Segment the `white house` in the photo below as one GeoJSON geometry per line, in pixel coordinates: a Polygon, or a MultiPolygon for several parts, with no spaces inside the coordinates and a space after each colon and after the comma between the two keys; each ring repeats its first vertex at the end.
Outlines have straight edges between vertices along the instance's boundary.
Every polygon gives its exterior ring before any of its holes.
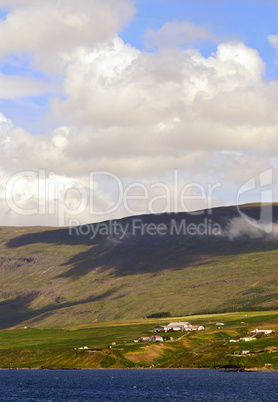
{"type": "Polygon", "coordinates": [[[198,330],[198,331],[206,329],[205,328],[205,327],[201,325],[199,326],[192,326],[191,328],[192,332],[194,330],[198,330]]]}
{"type": "Polygon", "coordinates": [[[151,338],[150,336],[150,341],[155,342],[163,342],[163,338],[160,336],[152,336],[151,338]]]}
{"type": "Polygon", "coordinates": [[[150,337],[143,336],[143,337],[138,338],[138,341],[141,342],[149,342],[150,341],[150,337]]]}
{"type": "Polygon", "coordinates": [[[188,322],[172,322],[167,325],[168,330],[177,330],[178,327],[179,328],[181,329],[178,329],[183,331],[188,327],[192,325],[188,322]],[[175,327],[176,329],[174,329],[175,327]]]}
{"type": "Polygon", "coordinates": [[[249,333],[252,335],[258,334],[259,335],[264,335],[273,333],[275,331],[268,329],[264,329],[262,330],[256,329],[252,331],[249,333]]]}
{"type": "Polygon", "coordinates": [[[205,328],[205,327],[201,325],[202,326],[191,326],[193,325],[190,326],[186,328],[185,327],[185,331],[189,331],[204,330],[205,328]]]}

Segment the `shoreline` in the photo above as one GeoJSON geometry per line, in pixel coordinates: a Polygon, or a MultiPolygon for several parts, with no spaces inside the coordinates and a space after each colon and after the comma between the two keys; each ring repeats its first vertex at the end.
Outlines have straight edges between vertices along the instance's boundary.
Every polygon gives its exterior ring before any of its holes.
{"type": "Polygon", "coordinates": [[[141,367],[119,368],[105,368],[99,367],[101,368],[0,368],[0,371],[19,371],[23,370],[52,371],[88,371],[99,370],[103,371],[114,370],[210,370],[217,371],[225,373],[238,372],[242,373],[259,372],[269,373],[272,372],[278,372],[278,369],[274,369],[252,368],[224,368],[218,367],[220,368],[186,368],[188,367],[176,368],[172,367],[167,368],[141,367]]]}
{"type": "Polygon", "coordinates": [[[268,314],[252,313],[245,314],[241,313],[233,314],[229,313],[216,317],[212,321],[211,316],[194,317],[194,323],[200,322],[206,326],[206,331],[192,331],[180,340],[180,333],[173,334],[173,339],[168,342],[134,344],[130,339],[135,339],[142,335],[148,335],[153,332],[153,323],[136,323],[130,322],[129,325],[120,326],[116,323],[103,328],[95,328],[67,331],[46,329],[40,330],[31,328],[27,330],[1,332],[0,370],[106,370],[171,370],[204,370],[204,369],[239,372],[278,372],[277,358],[278,354],[277,344],[278,312],[268,314]],[[263,335],[250,344],[238,342],[230,344],[229,339],[240,340],[244,333],[248,333],[255,328],[254,321],[259,328],[271,328],[274,332],[269,335],[263,335]],[[224,327],[218,328],[215,323],[223,322],[224,327]]]}

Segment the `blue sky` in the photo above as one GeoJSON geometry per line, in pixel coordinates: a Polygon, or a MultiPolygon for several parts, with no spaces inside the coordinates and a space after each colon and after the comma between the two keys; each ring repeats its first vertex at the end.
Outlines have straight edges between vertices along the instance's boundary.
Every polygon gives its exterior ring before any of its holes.
{"type": "MultiPolygon", "coordinates": [[[[278,1],[161,0],[41,0],[0,0],[0,208],[0,224],[62,224],[58,212],[43,216],[36,214],[19,216],[7,207],[6,184],[13,175],[23,171],[35,171],[53,172],[55,177],[52,187],[59,183],[57,192],[73,183],[78,183],[78,190],[67,193],[68,203],[73,209],[79,205],[77,193],[82,185],[89,189],[88,178],[91,171],[107,171],[127,186],[138,183],[137,193],[146,185],[149,199],[160,196],[155,183],[164,183],[171,195],[175,187],[174,172],[178,170],[181,189],[193,182],[197,185],[190,188],[192,198],[188,201],[191,209],[236,203],[239,190],[250,179],[259,184],[259,177],[271,168],[276,184],[278,168],[278,113],[278,1]],[[208,200],[209,189],[218,184],[212,198],[208,200]],[[201,193],[206,195],[203,200],[195,198],[201,193]]],[[[26,209],[38,202],[38,182],[31,187],[18,180],[17,193],[10,196],[26,209]]],[[[98,208],[107,208],[115,202],[115,185],[111,185],[112,175],[96,183],[98,208]]],[[[140,199],[135,202],[138,213],[164,211],[163,202],[156,202],[157,210],[153,211],[140,199]]],[[[77,219],[83,222],[102,220],[103,216],[92,216],[88,205],[77,219]]],[[[260,184],[244,194],[245,202],[260,200],[260,184]]],[[[118,209],[105,218],[125,216],[131,213],[121,204],[118,209]]],[[[54,192],[49,203],[53,206],[60,196],[54,192]]],[[[274,185],[274,199],[278,198],[277,189],[274,185]]]]}
{"type": "MultiPolygon", "coordinates": [[[[270,45],[267,38],[269,34],[276,34],[278,25],[278,1],[250,1],[246,0],[236,1],[213,1],[191,0],[187,1],[177,0],[139,0],[135,2],[137,10],[136,17],[121,35],[127,41],[136,47],[144,50],[144,35],[146,30],[150,28],[158,29],[164,24],[169,21],[175,20],[187,20],[198,26],[206,26],[220,39],[237,39],[241,40],[249,46],[258,50],[264,60],[267,64],[266,76],[271,78],[278,76],[278,68],[275,62],[276,56],[276,52],[270,45]]],[[[211,43],[206,43],[201,46],[201,51],[205,56],[209,56],[216,46],[211,43]]]]}

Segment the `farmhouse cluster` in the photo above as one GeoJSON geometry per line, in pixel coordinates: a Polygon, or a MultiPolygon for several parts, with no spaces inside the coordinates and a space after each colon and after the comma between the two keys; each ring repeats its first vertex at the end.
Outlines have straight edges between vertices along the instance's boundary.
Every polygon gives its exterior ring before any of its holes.
{"type": "Polygon", "coordinates": [[[206,329],[202,325],[196,326],[191,325],[189,322],[172,322],[165,326],[159,326],[154,328],[154,332],[158,333],[167,332],[187,331],[191,331],[202,330],[206,329]]]}
{"type": "Polygon", "coordinates": [[[250,331],[250,335],[253,335],[251,336],[247,337],[243,337],[238,340],[234,340],[234,339],[229,340],[229,342],[249,342],[256,341],[257,339],[254,335],[269,335],[275,333],[275,331],[271,329],[257,329],[250,331]]]}
{"type": "Polygon", "coordinates": [[[252,331],[249,333],[252,335],[266,335],[274,333],[275,331],[271,329],[256,329],[252,331]]]}
{"type": "MultiPolygon", "coordinates": [[[[180,331],[182,332],[197,331],[201,331],[205,329],[205,327],[201,325],[192,325],[188,322],[172,322],[167,325],[161,325],[154,328],[153,331],[154,333],[159,334],[170,332],[176,332],[180,331]]],[[[253,335],[266,335],[270,334],[274,332],[273,330],[263,329],[256,329],[250,332],[251,337],[247,337],[241,338],[237,340],[232,339],[228,342],[242,342],[253,341],[257,339],[253,335]]],[[[142,336],[132,342],[136,342],[134,343],[141,342],[163,342],[165,339],[160,335],[153,335],[151,336],[142,336]]],[[[219,330],[221,326],[224,326],[224,323],[216,323],[216,325],[219,330]]],[[[173,338],[167,338],[167,340],[173,340],[173,338]]]]}
{"type": "MultiPolygon", "coordinates": [[[[205,330],[204,326],[194,326],[192,325],[188,322],[172,322],[167,325],[163,326],[158,326],[154,328],[153,332],[158,333],[174,332],[183,331],[183,332],[188,331],[192,331],[205,330]]],[[[143,336],[132,342],[163,342],[164,340],[162,336],[156,335],[152,335],[154,336],[143,336]]]]}

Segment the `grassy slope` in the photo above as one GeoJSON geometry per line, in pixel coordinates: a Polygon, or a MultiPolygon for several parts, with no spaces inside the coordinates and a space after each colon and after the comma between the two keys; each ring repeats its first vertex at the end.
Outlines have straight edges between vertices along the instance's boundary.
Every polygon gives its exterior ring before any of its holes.
{"type": "Polygon", "coordinates": [[[108,323],[97,323],[90,326],[72,327],[62,329],[30,329],[14,331],[0,331],[0,368],[88,368],[151,367],[205,367],[209,368],[218,367],[238,367],[268,369],[278,369],[278,335],[259,336],[256,341],[248,343],[230,343],[229,339],[238,339],[251,330],[257,327],[278,330],[278,312],[269,311],[267,312],[248,312],[182,317],[174,319],[179,320],[189,319],[192,324],[201,324],[205,325],[205,331],[196,332],[187,334],[170,334],[176,339],[159,344],[135,344],[130,341],[144,335],[150,335],[157,324],[168,323],[167,319],[153,320],[149,319],[108,323]],[[244,357],[240,355],[242,350],[250,350],[251,356],[244,357]],[[226,324],[219,329],[215,326],[216,321],[226,324]],[[88,350],[75,350],[81,346],[88,346],[88,350]],[[112,342],[117,342],[117,346],[107,349],[112,342]]]}
{"type": "MultiPolygon", "coordinates": [[[[277,267],[278,253],[277,240],[255,239],[245,238],[231,241],[227,238],[186,236],[159,237],[153,236],[132,237],[116,243],[102,237],[92,240],[88,237],[70,236],[67,229],[32,228],[0,228],[0,329],[26,325],[58,328],[73,324],[85,324],[91,322],[141,318],[159,311],[169,311],[174,315],[180,315],[212,312],[269,309],[277,308],[277,267]]],[[[162,222],[168,224],[173,217],[179,222],[183,219],[193,223],[203,222],[204,216],[173,215],[147,216],[142,217],[143,222],[162,222]]],[[[215,209],[211,218],[225,227],[233,217],[237,217],[237,210],[233,207],[215,209]]],[[[259,212],[258,207],[252,205],[244,207],[254,218],[259,212]]],[[[274,205],[274,219],[278,221],[278,205],[274,205]]],[[[122,223],[130,222],[132,218],[125,218],[122,223]]]]}

